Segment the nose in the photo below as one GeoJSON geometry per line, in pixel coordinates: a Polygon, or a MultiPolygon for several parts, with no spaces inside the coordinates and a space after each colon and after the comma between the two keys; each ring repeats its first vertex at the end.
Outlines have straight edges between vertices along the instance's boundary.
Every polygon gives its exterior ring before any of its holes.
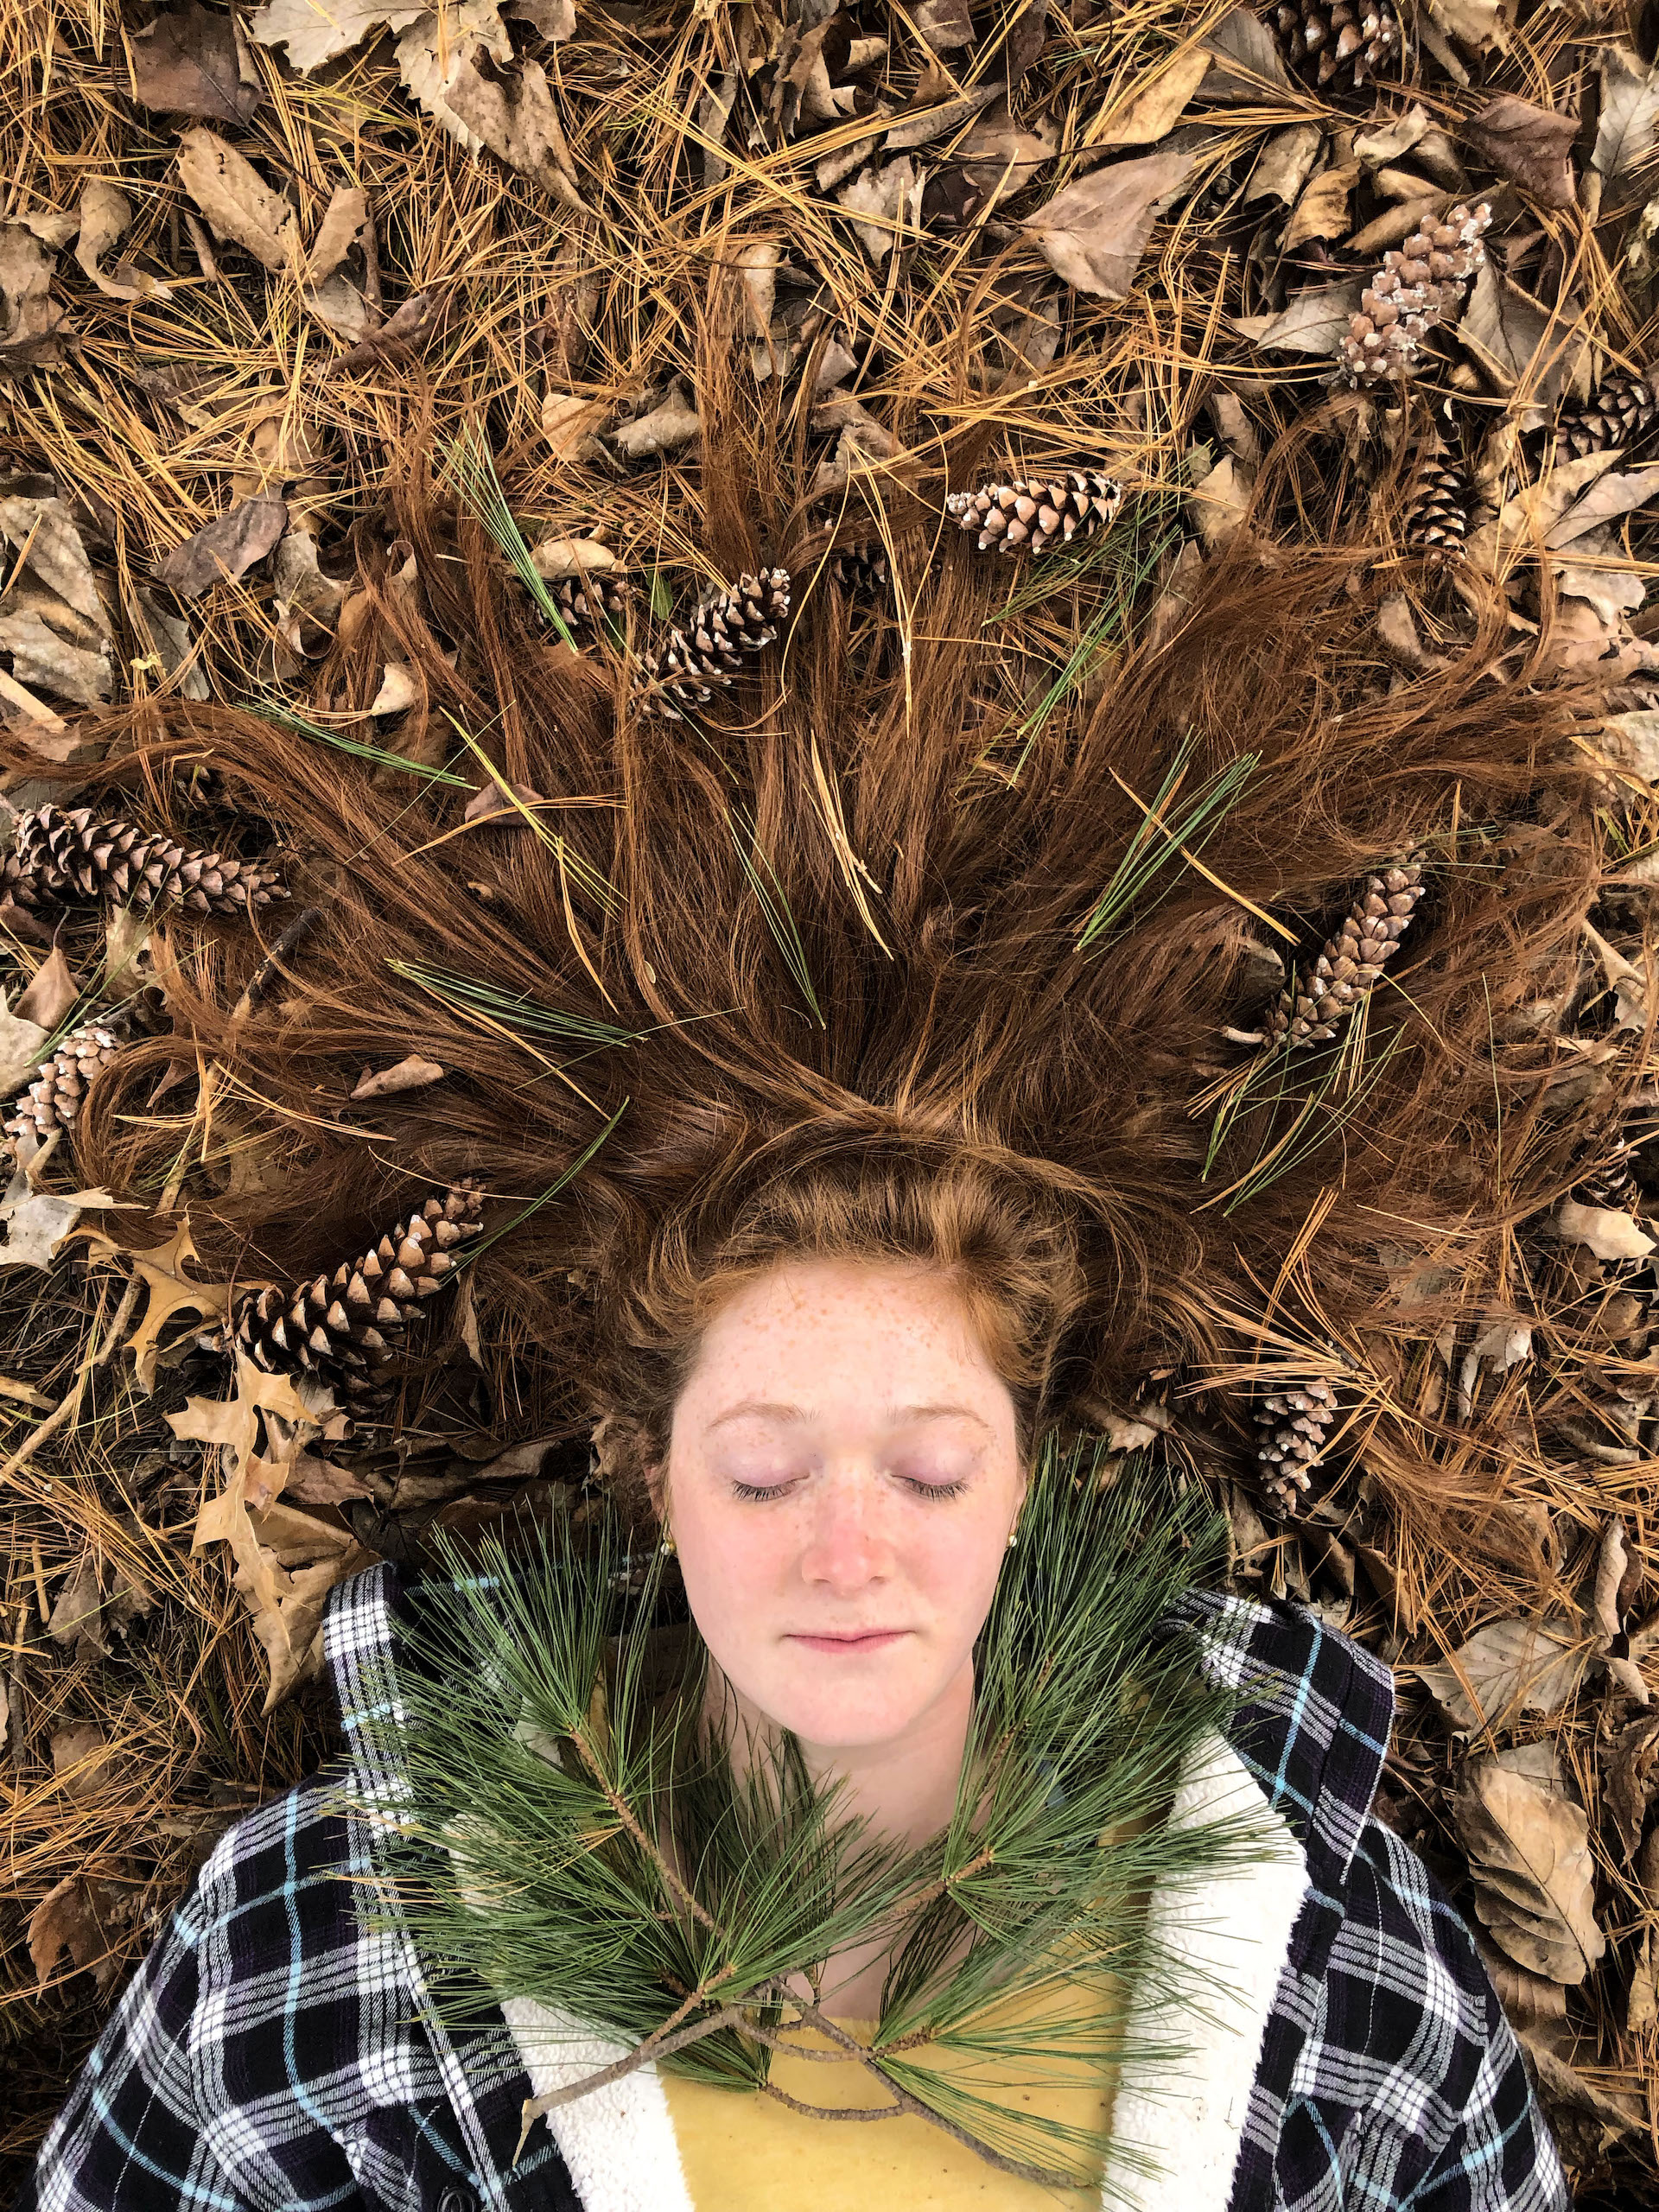
{"type": "Polygon", "coordinates": [[[893,1548],[884,1527],[880,1503],[872,1495],[873,1484],[852,1473],[836,1472],[819,1487],[799,1564],[804,1580],[837,1596],[850,1596],[891,1578],[894,1565],[893,1548]]]}

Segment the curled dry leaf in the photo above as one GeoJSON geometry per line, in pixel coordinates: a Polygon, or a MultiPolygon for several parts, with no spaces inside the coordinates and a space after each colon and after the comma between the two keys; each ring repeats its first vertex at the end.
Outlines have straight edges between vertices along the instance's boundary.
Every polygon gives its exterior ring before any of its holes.
{"type": "Polygon", "coordinates": [[[541,413],[542,429],[556,461],[578,462],[597,457],[604,451],[597,438],[607,412],[604,404],[550,389],[543,400],[541,413]]]}
{"type": "Polygon", "coordinates": [[[1235,330],[1257,346],[1270,350],[1325,355],[1333,351],[1341,337],[1347,332],[1359,307],[1365,280],[1357,277],[1298,294],[1280,315],[1232,319],[1235,330]]]}
{"type": "Polygon", "coordinates": [[[1478,273],[1467,307],[1456,328],[1458,341],[1471,354],[1501,391],[1510,393],[1524,384],[1524,396],[1535,404],[1552,404],[1587,372],[1588,341],[1576,302],[1568,300],[1553,315],[1537,300],[1500,272],[1490,258],[1478,273]]]}
{"type": "Polygon", "coordinates": [[[1631,1216],[1619,1210],[1586,1206],[1567,1198],[1560,1203],[1551,1223],[1561,1241],[1584,1244],[1595,1256],[1605,1261],[1643,1258],[1656,1249],[1656,1242],[1639,1229],[1631,1216]]]}
{"type": "Polygon", "coordinates": [[[228,1317],[229,1283],[205,1284],[192,1280],[184,1271],[197,1257],[187,1215],[172,1238],[161,1247],[140,1250],[122,1243],[99,1230],[79,1231],[88,1237],[89,1257],[130,1259],[134,1274],[148,1293],[145,1312],[125,1346],[133,1354],[137,1380],[145,1393],[154,1389],[159,1335],[167,1321],[187,1312],[222,1322],[228,1317]]]}
{"type": "Polygon", "coordinates": [[[306,283],[317,287],[333,276],[361,233],[367,219],[367,195],[361,188],[336,185],[306,258],[304,272],[306,283]]]}
{"type": "Polygon", "coordinates": [[[672,393],[652,411],[617,428],[610,435],[610,442],[624,457],[631,461],[677,449],[701,435],[701,416],[676,393],[672,393]]]}
{"type": "Polygon", "coordinates": [[[397,662],[385,664],[382,683],[366,710],[371,716],[385,717],[405,712],[413,705],[418,694],[414,672],[410,663],[397,662]]]}
{"type": "Polygon", "coordinates": [[[107,650],[73,644],[32,607],[23,607],[10,613],[0,613],[0,649],[11,653],[14,676],[18,683],[84,705],[94,705],[111,697],[114,674],[107,650]]]}
{"type": "Polygon", "coordinates": [[[94,1560],[86,1554],[70,1573],[54,1600],[48,1626],[52,1640],[61,1648],[75,1647],[78,1651],[90,1650],[100,1656],[108,1656],[110,1648],[104,1620],[104,1599],[94,1560]]]}
{"type": "Polygon", "coordinates": [[[1427,14],[1433,22],[1459,43],[1478,54],[1506,48],[1514,22],[1513,0],[1427,0],[1427,14]]]}
{"type": "Polygon", "coordinates": [[[28,1917],[26,1937],[39,1988],[44,1988],[58,1972],[62,1955],[67,1951],[75,1970],[92,1970],[99,1996],[106,1994],[119,1971],[119,1961],[114,1955],[113,1932],[118,1895],[109,1884],[77,1872],[67,1876],[42,1897],[28,1917]]]}
{"type": "Polygon", "coordinates": [[[526,807],[543,803],[543,795],[526,784],[511,783],[506,792],[493,779],[477,791],[463,810],[462,820],[469,823],[500,817],[503,821],[519,824],[525,817],[513,802],[515,798],[526,807]]]}
{"type": "Polygon", "coordinates": [[[54,1030],[76,1004],[81,994],[81,983],[71,969],[60,948],[55,947],[36,971],[14,1008],[17,1017],[36,1023],[48,1031],[54,1030]]]}
{"type": "Polygon", "coordinates": [[[23,556],[23,573],[35,578],[78,614],[108,633],[109,618],[79,531],[68,505],[60,497],[11,495],[0,499],[0,534],[23,556]]]}
{"type": "Polygon", "coordinates": [[[425,10],[422,5],[396,5],[396,0],[330,0],[326,10],[315,6],[313,0],[270,0],[254,14],[249,27],[254,41],[268,47],[286,46],[290,65],[302,75],[355,46],[382,25],[397,32],[415,22],[425,10]]]}
{"type": "Polygon", "coordinates": [[[182,135],[179,161],[180,180],[217,237],[240,245],[265,267],[275,271],[297,266],[303,257],[298,219],[293,206],[271,191],[247,158],[213,130],[197,125],[182,135]]]}
{"type": "Polygon", "coordinates": [[[1243,197],[1246,204],[1265,198],[1274,198],[1288,207],[1295,203],[1319,156],[1323,137],[1317,124],[1298,123],[1274,134],[1263,149],[1253,169],[1243,197]]]}
{"type": "Polygon", "coordinates": [[[1024,228],[1033,235],[1055,272],[1077,289],[1109,299],[1126,298],[1156,217],[1190,177],[1197,158],[1192,152],[1168,151],[1106,166],[1063,188],[1025,222],[1024,228]]]}
{"type": "Polygon", "coordinates": [[[101,264],[105,255],[131,226],[132,211],[125,196],[112,184],[95,178],[83,187],[79,204],[80,227],[74,258],[85,275],[107,296],[124,302],[168,296],[171,288],[148,275],[129,270],[124,278],[105,275],[101,264]]]}
{"type": "Polygon", "coordinates": [[[365,1072],[349,1096],[353,1103],[426,1087],[442,1079],[446,1071],[439,1064],[413,1053],[394,1065],[375,1072],[365,1072]]]}
{"type": "Polygon", "coordinates": [[[1581,1982],[1605,1950],[1605,1940],[1595,1919],[1592,1865],[1585,1812],[1567,1797],[1491,1758],[1469,1760],[1452,1802],[1453,1818],[1470,1859],[1477,1913],[1501,1948],[1528,1970],[1569,1986],[1581,1982]]]}
{"type": "Polygon", "coordinates": [[[49,1033],[40,1023],[28,1019],[11,1007],[3,993],[0,991],[0,1096],[10,1099],[35,1071],[43,1055],[49,1033]]]}
{"type": "Polygon", "coordinates": [[[1136,77],[1133,99],[1092,125],[1084,139],[1084,145],[1097,148],[1154,144],[1168,134],[1212,67],[1212,54],[1202,45],[1178,52],[1152,83],[1145,84],[1136,77]]]}
{"type": "Polygon", "coordinates": [[[1600,107],[1592,166],[1609,187],[1619,183],[1647,166],[1655,149],[1656,124],[1659,123],[1659,70],[1649,68],[1630,48],[1616,45],[1603,48],[1600,58],[1600,107]]]}
{"type": "Polygon", "coordinates": [[[1541,206],[1560,210],[1574,205],[1575,188],[1567,153],[1580,128],[1577,117],[1540,108],[1511,94],[1503,94],[1461,124],[1459,135],[1487,167],[1518,185],[1541,206]]]}
{"type": "Polygon", "coordinates": [[[289,1377],[263,1372],[238,1349],[235,1396],[222,1402],[191,1397],[183,1412],[166,1417],[177,1434],[219,1448],[220,1489],[200,1510],[193,1538],[193,1551],[215,1541],[227,1542],[238,1564],[233,1579],[252,1615],[254,1630],[267,1655],[270,1677],[264,1709],[267,1713],[321,1662],[321,1617],[334,1583],[372,1562],[372,1556],[346,1530],[280,1502],[302,1446],[317,1434],[329,1393],[302,1397],[289,1377]],[[263,1415],[267,1451],[257,1450],[263,1415]]]}
{"type": "Polygon", "coordinates": [[[103,1731],[95,1723],[73,1723],[53,1732],[48,1743],[58,1786],[71,1798],[80,1799],[93,1797],[113,1778],[116,1764],[103,1731]]]}
{"type": "Polygon", "coordinates": [[[0,1224],[4,1230],[4,1243],[0,1244],[0,1268],[29,1267],[42,1270],[48,1268],[59,1249],[87,1207],[113,1205],[111,1194],[104,1191],[78,1192],[65,1195],[34,1190],[27,1161],[16,1167],[0,1201],[0,1224]]]}
{"type": "Polygon", "coordinates": [[[1568,1634],[1552,1634],[1541,1624],[1515,1618],[1487,1624],[1468,1639],[1446,1663],[1423,1664],[1405,1671],[1414,1672],[1435,1696],[1456,1730],[1465,1732],[1502,1725],[1518,1711],[1554,1713],[1580,1683],[1589,1662],[1589,1650],[1574,1643],[1568,1634]]]}
{"type": "Polygon", "coordinates": [[[1628,1862],[1635,1862],[1659,1783],[1659,1713],[1650,1713],[1624,1727],[1603,1751],[1603,1799],[1628,1862]]]}
{"type": "Polygon", "coordinates": [[[246,124],[264,99],[263,80],[250,50],[242,17],[207,10],[195,0],[160,16],[128,35],[127,48],[135,102],[154,112],[189,115],[226,123],[246,124]]]}
{"type": "Polygon", "coordinates": [[[221,578],[236,579],[274,549],[285,531],[288,510],[283,499],[264,494],[240,502],[200,529],[167,555],[156,569],[156,578],[183,599],[197,598],[221,578]]]}
{"type": "Polygon", "coordinates": [[[51,299],[51,284],[56,260],[28,223],[19,221],[0,224],[0,356],[16,365],[54,365],[62,359],[59,334],[64,321],[64,308],[51,299]]]}
{"type": "Polygon", "coordinates": [[[615,556],[612,550],[596,538],[557,537],[541,541],[531,550],[531,559],[540,576],[552,582],[609,570],[615,566],[615,556]]]}
{"type": "Polygon", "coordinates": [[[892,162],[862,169],[836,193],[836,200],[852,218],[852,227],[872,262],[880,266],[904,234],[919,230],[924,177],[906,154],[892,162]]]}

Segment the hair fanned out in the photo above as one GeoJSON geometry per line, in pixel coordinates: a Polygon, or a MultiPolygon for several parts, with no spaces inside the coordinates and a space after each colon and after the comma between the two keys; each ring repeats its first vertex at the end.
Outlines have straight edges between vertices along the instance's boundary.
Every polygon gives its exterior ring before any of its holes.
{"type": "MultiPolygon", "coordinates": [[[[370,697],[387,660],[408,664],[417,700],[395,747],[518,791],[483,817],[448,782],[274,731],[256,712],[175,701],[162,738],[137,709],[91,797],[184,825],[184,769],[208,761],[238,809],[273,824],[296,902],[242,930],[171,936],[171,1009],[216,1076],[216,1112],[261,1162],[189,1197],[203,1260],[248,1279],[314,1274],[429,1190],[480,1177],[493,1237],[473,1272],[480,1333],[530,1422],[615,1421],[658,1433],[701,1285],[791,1249],[887,1250],[952,1268],[981,1308],[1026,1420],[1129,1408],[1149,1375],[1211,1384],[1254,1354],[1246,1323],[1332,1344],[1389,1385],[1434,1313],[1393,1304],[1399,1262],[1454,1245],[1465,1270],[1567,1184],[1573,1132],[1548,1110],[1554,1046],[1523,1009],[1572,979],[1600,862],[1593,780],[1564,690],[1531,682],[1496,626],[1409,679],[1382,658],[1364,543],[1266,552],[1246,529],[1206,565],[1190,600],[1050,703],[998,645],[1009,570],[942,522],[943,476],[887,505],[894,609],[873,615],[834,582],[834,533],[812,525],[785,429],[735,417],[728,349],[702,348],[705,552],[726,577],[782,563],[793,579],[789,627],[702,709],[679,719],[639,711],[625,652],[602,636],[575,653],[554,635],[475,521],[435,490],[422,447],[386,498],[426,595],[420,612],[389,568],[320,677],[334,730],[373,735],[340,708],[370,697]],[[1373,872],[1417,854],[1425,889],[1392,966],[1320,1060],[1252,1045],[1292,964],[1306,967],[1373,872]],[[246,979],[300,903],[321,908],[279,989],[237,1011],[246,979]],[[349,1103],[358,1077],[417,1050],[446,1072],[423,1089],[349,1103]],[[1282,1150],[1303,1066],[1331,1079],[1282,1150]],[[1154,859],[1094,931],[1108,887],[1154,859]],[[1224,793],[1200,826],[1184,804],[1206,789],[1224,793]]],[[[88,1184],[156,1189],[178,1147],[143,1112],[175,1041],[137,1039],[102,1076],[82,1123],[79,1173],[88,1184]]],[[[1185,1402],[1199,1441],[1251,1449],[1243,1403],[1217,1389],[1185,1402]]],[[[1264,473],[1261,499],[1295,496],[1295,448],[1264,473]]]]}

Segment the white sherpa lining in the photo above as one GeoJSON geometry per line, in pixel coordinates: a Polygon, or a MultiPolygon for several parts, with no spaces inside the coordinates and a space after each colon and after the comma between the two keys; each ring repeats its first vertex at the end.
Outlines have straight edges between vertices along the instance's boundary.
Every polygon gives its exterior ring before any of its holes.
{"type": "MultiPolygon", "coordinates": [[[[1190,1759],[1170,1815],[1174,1826],[1235,1813],[1249,1815],[1269,1854],[1202,1885],[1165,1884],[1154,1890],[1149,1913],[1167,1951],[1213,1975],[1202,2000],[1206,2018],[1159,2024],[1144,1999],[1131,2013],[1142,2033],[1173,2029],[1172,2040],[1200,2043],[1185,2064],[1124,2068],[1113,2109],[1114,2139],[1151,2155],[1157,2175],[1139,2176],[1109,2158],[1103,2203],[1112,2212],[1141,2212],[1177,2204],[1185,2212],[1225,2212],[1261,2045],[1294,1927],[1309,1885],[1305,1854],[1282,1817],[1270,1809],[1241,1758],[1217,1733],[1202,1743],[1190,1759]]],[[[692,2212],[662,2079],[653,2063],[547,2115],[586,2212],[692,2212]]],[[[595,2038],[591,2029],[530,1999],[512,1999],[503,2006],[537,2097],[573,2083],[626,2054],[626,2044],[595,2038]]]]}

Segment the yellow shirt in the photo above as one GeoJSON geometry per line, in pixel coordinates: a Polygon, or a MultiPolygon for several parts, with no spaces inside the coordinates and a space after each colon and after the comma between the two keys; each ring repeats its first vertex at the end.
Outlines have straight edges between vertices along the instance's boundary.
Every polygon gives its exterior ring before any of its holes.
{"type": "MultiPolygon", "coordinates": [[[[804,2115],[763,2093],[721,2089],[664,2069],[661,2073],[690,2199],[696,2212],[778,2212],[779,2206],[800,2203],[817,2212],[1099,2212],[1099,2187],[1059,2189],[1001,2172],[931,2122],[908,2113],[862,2123],[804,2115]]],[[[1096,2057],[1038,2058],[1017,2063],[925,2046],[906,2055],[911,2063],[963,2081],[978,2094],[1104,2134],[1109,2128],[1116,2075],[1096,2057]]],[[[842,2108],[878,2108],[893,2100],[876,2075],[849,2056],[828,2063],[776,2050],[769,2076],[773,2086],[803,2104],[842,2108]]],[[[1109,1977],[1096,1977],[1066,2008],[1072,2018],[1110,2024],[1116,2015],[1117,1989],[1109,1977]]],[[[1032,2163],[1077,2171],[1083,2153],[1061,2141],[1047,2151],[1033,2132],[1021,2156],[1032,2163]]],[[[1017,2019],[1056,2008],[1052,1987],[991,2009],[986,2021],[1017,2019]]],[[[809,2050],[835,2048],[817,2031],[797,2028],[790,2038],[809,2050]]],[[[836,2022],[868,2044],[873,2023],[836,2022]]]]}

